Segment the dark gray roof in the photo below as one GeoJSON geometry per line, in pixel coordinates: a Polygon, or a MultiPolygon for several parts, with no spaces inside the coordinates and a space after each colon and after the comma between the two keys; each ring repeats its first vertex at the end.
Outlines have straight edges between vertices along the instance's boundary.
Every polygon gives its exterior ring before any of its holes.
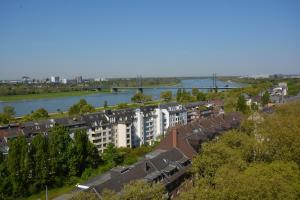
{"type": "MultiPolygon", "coordinates": [[[[184,156],[182,152],[175,148],[170,150],[157,150],[146,155],[144,159],[138,162],[133,165],[125,167],[117,167],[112,169],[108,172],[85,183],[81,184],[82,185],[90,187],[95,187],[96,190],[101,193],[104,188],[108,189],[113,190],[117,192],[121,191],[124,185],[134,180],[143,179],[148,181],[152,181],[159,177],[161,178],[165,177],[166,178],[162,180],[164,184],[168,184],[174,175],[167,177],[163,174],[171,171],[175,169],[179,169],[179,173],[183,168],[178,163],[189,159],[184,156]]],[[[174,176],[176,176],[175,172],[174,176]]]]}

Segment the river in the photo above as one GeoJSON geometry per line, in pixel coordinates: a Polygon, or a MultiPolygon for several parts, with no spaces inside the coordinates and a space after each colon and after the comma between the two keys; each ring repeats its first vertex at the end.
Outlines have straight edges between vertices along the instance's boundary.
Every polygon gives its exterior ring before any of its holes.
{"type": "MultiPolygon", "coordinates": [[[[45,108],[49,113],[53,112],[57,112],[57,110],[66,111],[71,106],[76,103],[82,98],[86,99],[88,103],[92,104],[93,106],[98,107],[103,106],[104,101],[108,101],[108,105],[113,105],[124,102],[128,103],[131,101],[131,97],[135,94],[136,90],[129,90],[127,91],[123,91],[116,93],[102,93],[83,96],[75,96],[55,98],[44,99],[24,100],[15,101],[7,102],[0,102],[0,111],[5,106],[9,105],[14,107],[16,112],[16,116],[20,116],[31,113],[34,110],[41,108],[45,108]]],[[[212,87],[212,79],[187,79],[182,81],[178,86],[183,87],[190,87],[188,88],[197,87],[212,87]]],[[[166,89],[161,89],[144,89],[144,94],[151,95],[154,100],[159,99],[160,92],[166,89]]],[[[233,87],[240,87],[241,85],[237,83],[231,82],[224,82],[217,80],[217,86],[222,87],[226,85],[233,87]]],[[[172,90],[173,95],[175,95],[177,90],[172,90]]]]}

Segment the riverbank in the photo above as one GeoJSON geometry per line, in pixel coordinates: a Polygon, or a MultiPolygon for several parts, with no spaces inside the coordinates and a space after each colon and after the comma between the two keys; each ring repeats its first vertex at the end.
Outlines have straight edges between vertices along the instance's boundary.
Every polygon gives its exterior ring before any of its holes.
{"type": "Polygon", "coordinates": [[[48,93],[34,94],[20,95],[16,95],[0,96],[0,101],[4,102],[19,101],[28,100],[52,98],[59,98],[75,96],[82,96],[95,94],[104,93],[110,93],[110,91],[108,90],[104,90],[102,91],[76,91],[66,92],[48,93]]]}

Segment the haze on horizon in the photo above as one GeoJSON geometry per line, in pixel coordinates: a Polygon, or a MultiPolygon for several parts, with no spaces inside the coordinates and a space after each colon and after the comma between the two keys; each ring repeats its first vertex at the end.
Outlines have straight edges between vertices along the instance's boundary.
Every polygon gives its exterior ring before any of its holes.
{"type": "Polygon", "coordinates": [[[223,0],[197,1],[160,0],[144,1],[79,1],[55,0],[51,1],[25,0],[1,0],[0,7],[0,79],[15,79],[25,75],[35,78],[44,78],[53,75],[69,78],[79,75],[86,77],[133,77],[139,74],[145,76],[199,76],[210,75],[214,72],[223,75],[272,74],[276,73],[291,74],[300,73],[300,1],[290,0],[241,1],[237,0],[227,1],[223,0]]]}

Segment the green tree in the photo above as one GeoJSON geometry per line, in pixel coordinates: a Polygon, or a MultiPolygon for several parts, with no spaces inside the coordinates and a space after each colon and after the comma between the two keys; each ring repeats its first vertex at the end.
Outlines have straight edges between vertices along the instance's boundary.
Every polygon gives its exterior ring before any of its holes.
{"type": "Polygon", "coordinates": [[[157,183],[150,184],[143,180],[137,180],[125,185],[122,190],[121,194],[116,194],[115,192],[108,190],[104,190],[102,193],[103,200],[118,200],[116,199],[123,200],[162,200],[167,199],[165,193],[166,195],[165,187],[161,184],[160,183],[156,184],[157,183]]]}
{"type": "Polygon", "coordinates": [[[103,107],[106,108],[108,107],[108,103],[106,99],[103,104],[103,107]]]}
{"type": "Polygon", "coordinates": [[[267,105],[270,101],[270,96],[268,92],[265,92],[262,97],[261,101],[263,106],[267,105]]]}
{"type": "Polygon", "coordinates": [[[109,145],[108,143],[107,149],[105,149],[102,155],[102,158],[104,162],[110,164],[111,166],[115,166],[122,163],[124,160],[124,156],[111,142],[109,145]]]}
{"type": "Polygon", "coordinates": [[[206,99],[206,95],[202,92],[199,91],[196,97],[197,99],[197,101],[205,101],[206,99]]]}
{"type": "Polygon", "coordinates": [[[96,148],[89,140],[87,134],[83,131],[79,130],[75,132],[73,145],[69,146],[68,153],[69,159],[69,167],[71,175],[76,176],[80,176],[85,169],[88,168],[96,168],[98,165],[100,161],[100,157],[96,148]]]}
{"type": "Polygon", "coordinates": [[[20,136],[15,139],[10,141],[9,144],[9,152],[7,160],[7,168],[11,182],[12,186],[12,192],[14,197],[26,196],[28,193],[28,183],[29,185],[28,175],[29,173],[25,170],[27,169],[25,159],[29,151],[28,146],[26,140],[24,136],[20,136]]]}
{"type": "Polygon", "coordinates": [[[160,93],[160,98],[167,102],[170,102],[172,99],[172,91],[164,91],[160,93]]]}
{"type": "Polygon", "coordinates": [[[32,152],[33,154],[33,158],[35,165],[33,171],[34,169],[34,190],[38,191],[42,189],[48,184],[50,183],[48,177],[50,173],[49,161],[48,146],[48,142],[47,138],[43,135],[42,134],[38,134],[38,135],[34,137],[31,143],[32,152]]]}
{"type": "Polygon", "coordinates": [[[95,111],[95,109],[90,103],[89,105],[85,99],[80,99],[79,102],[70,107],[68,111],[69,115],[76,115],[81,114],[90,113],[95,111]]]}
{"type": "Polygon", "coordinates": [[[4,106],[3,109],[3,113],[10,117],[11,117],[15,115],[15,111],[14,107],[10,106],[4,106]]]}
{"type": "Polygon", "coordinates": [[[241,111],[239,112],[245,113],[247,112],[247,108],[249,107],[247,107],[245,99],[243,95],[240,95],[238,98],[236,107],[236,111],[241,111]]]}
{"type": "Polygon", "coordinates": [[[199,92],[199,89],[195,88],[192,89],[192,94],[193,96],[197,96],[199,92]]]}
{"type": "Polygon", "coordinates": [[[135,94],[131,99],[132,102],[136,103],[140,103],[147,102],[152,100],[152,97],[148,95],[146,95],[140,92],[139,92],[135,94]]]}
{"type": "Polygon", "coordinates": [[[180,102],[181,98],[182,91],[179,87],[177,90],[176,97],[176,101],[179,102],[180,102]]]}
{"type": "Polygon", "coordinates": [[[10,120],[9,116],[6,115],[2,113],[0,113],[0,124],[7,124],[11,121],[10,120]]]}
{"type": "Polygon", "coordinates": [[[49,167],[50,173],[49,178],[52,183],[58,186],[62,185],[65,178],[68,173],[68,158],[69,160],[68,149],[69,145],[71,145],[72,141],[69,135],[69,132],[67,128],[60,126],[55,126],[55,127],[51,129],[49,136],[49,143],[48,147],[49,157],[49,167]]]}

